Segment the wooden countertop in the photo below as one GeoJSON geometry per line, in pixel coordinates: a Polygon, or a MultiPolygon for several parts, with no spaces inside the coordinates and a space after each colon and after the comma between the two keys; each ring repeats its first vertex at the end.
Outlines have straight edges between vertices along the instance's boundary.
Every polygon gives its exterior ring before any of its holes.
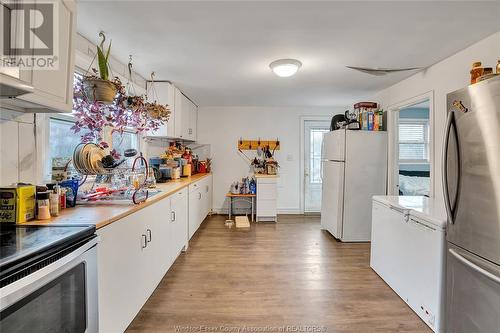
{"type": "Polygon", "coordinates": [[[84,224],[89,225],[94,224],[97,229],[101,228],[167,197],[185,187],[210,175],[206,173],[204,174],[198,174],[188,177],[170,181],[167,183],[157,184],[157,189],[162,191],[147,199],[146,202],[136,205],[128,201],[115,201],[91,203],[80,204],[73,208],[64,209],[59,216],[51,218],[50,220],[34,220],[24,223],[27,225],[41,225],[64,224],[84,224]]]}

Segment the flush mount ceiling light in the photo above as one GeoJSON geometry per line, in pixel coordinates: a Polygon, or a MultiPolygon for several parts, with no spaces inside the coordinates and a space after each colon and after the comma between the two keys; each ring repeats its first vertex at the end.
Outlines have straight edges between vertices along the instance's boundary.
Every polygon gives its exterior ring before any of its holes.
{"type": "Polygon", "coordinates": [[[272,70],[277,76],[282,77],[288,77],[292,76],[297,73],[298,69],[301,67],[302,63],[299,61],[295,59],[281,59],[274,61],[269,65],[272,70]]]}

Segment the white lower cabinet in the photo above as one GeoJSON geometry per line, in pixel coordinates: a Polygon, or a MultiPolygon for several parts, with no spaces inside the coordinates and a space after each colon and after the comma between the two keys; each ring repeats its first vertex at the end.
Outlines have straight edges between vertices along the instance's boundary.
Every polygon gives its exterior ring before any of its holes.
{"type": "Polygon", "coordinates": [[[189,186],[189,240],[193,236],[198,229],[201,224],[207,216],[212,210],[213,190],[213,178],[211,174],[207,176],[198,182],[194,183],[189,186]]]}
{"type": "Polygon", "coordinates": [[[170,252],[174,254],[173,262],[182,250],[187,247],[188,239],[188,190],[189,189],[185,188],[175,194],[171,198],[171,211],[172,239],[170,243],[170,252]]]}
{"type": "Polygon", "coordinates": [[[171,195],[137,211],[123,218],[97,230],[100,240],[98,251],[99,319],[99,332],[111,333],[124,331],[140,310],[174,262],[183,249],[187,248],[189,238],[198,228],[211,206],[212,188],[212,176],[208,175],[199,181],[179,190],[171,195]],[[195,224],[191,230],[191,222],[195,224]],[[191,195],[192,188],[195,194],[191,195]]]}
{"type": "Polygon", "coordinates": [[[202,194],[198,183],[194,183],[189,186],[189,239],[191,239],[194,234],[198,229],[201,223],[201,219],[202,213],[201,211],[202,201],[201,202],[202,194]]]}
{"type": "Polygon", "coordinates": [[[187,190],[183,189],[169,197],[161,200],[103,228],[98,229],[97,233],[101,237],[98,253],[99,299],[99,322],[100,332],[123,332],[140,310],[177,257],[187,240],[187,190]]]}
{"type": "Polygon", "coordinates": [[[256,176],[257,185],[256,210],[256,221],[277,221],[277,184],[278,176],[256,176]]]}

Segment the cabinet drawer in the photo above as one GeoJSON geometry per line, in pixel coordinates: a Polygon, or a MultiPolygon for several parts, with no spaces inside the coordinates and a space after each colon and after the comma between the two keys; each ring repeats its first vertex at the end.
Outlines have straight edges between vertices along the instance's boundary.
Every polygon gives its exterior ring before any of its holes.
{"type": "Polygon", "coordinates": [[[275,200],[277,196],[277,189],[276,184],[259,184],[257,188],[257,201],[262,200],[275,200]]]}
{"type": "Polygon", "coordinates": [[[193,183],[189,185],[189,191],[190,193],[194,191],[197,191],[198,190],[200,186],[199,182],[195,182],[197,183],[193,183]]]}
{"type": "Polygon", "coordinates": [[[277,212],[277,204],[276,200],[265,200],[261,201],[257,201],[257,216],[276,216],[277,212]]]}
{"type": "Polygon", "coordinates": [[[258,186],[262,184],[276,184],[277,182],[277,178],[275,177],[266,177],[264,178],[257,178],[257,184],[258,186]]]}

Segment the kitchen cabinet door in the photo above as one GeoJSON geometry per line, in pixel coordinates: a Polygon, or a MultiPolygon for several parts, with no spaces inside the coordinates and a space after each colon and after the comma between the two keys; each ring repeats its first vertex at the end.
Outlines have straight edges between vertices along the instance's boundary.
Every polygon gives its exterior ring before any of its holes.
{"type": "MultiPolygon", "coordinates": [[[[58,65],[57,69],[50,69],[18,70],[17,73],[9,73],[9,76],[16,78],[30,85],[34,88],[34,92],[22,95],[16,97],[5,101],[2,106],[6,108],[18,111],[33,112],[72,112],[73,94],[74,59],[76,28],[76,5],[74,1],[70,0],[59,1],[57,7],[58,29],[55,35],[58,44],[57,46],[58,52],[57,57],[58,65]]],[[[35,20],[44,18],[35,15],[35,20]]],[[[4,76],[6,72],[2,71],[0,78],[4,76]]]]}
{"type": "Polygon", "coordinates": [[[188,190],[185,188],[172,196],[171,199],[172,221],[173,229],[172,236],[173,234],[172,247],[172,251],[174,254],[174,261],[187,243],[188,239],[188,190]]]}
{"type": "Polygon", "coordinates": [[[175,92],[174,96],[175,100],[175,114],[173,126],[174,126],[174,137],[184,139],[186,131],[184,129],[186,118],[184,114],[186,109],[185,101],[185,97],[179,89],[175,87],[175,92]]]}
{"type": "Polygon", "coordinates": [[[195,184],[190,185],[189,198],[189,240],[194,234],[200,225],[201,211],[201,193],[199,189],[199,185],[195,183],[195,184]]]}
{"type": "Polygon", "coordinates": [[[166,198],[144,209],[148,212],[146,227],[147,245],[146,249],[147,259],[149,263],[146,273],[152,282],[148,285],[148,292],[151,294],[175,260],[177,255],[172,246],[174,239],[174,226],[168,213],[171,209],[171,198],[166,198]]]}
{"type": "Polygon", "coordinates": [[[148,274],[150,266],[146,256],[146,228],[146,223],[149,216],[147,207],[103,228],[97,230],[100,240],[98,247],[98,274],[99,296],[99,332],[123,332],[139,311],[150,295],[149,291],[152,277],[148,274]]]}
{"type": "Polygon", "coordinates": [[[152,101],[158,101],[156,102],[163,105],[167,105],[171,113],[170,114],[169,121],[161,126],[157,131],[148,132],[148,136],[153,137],[176,137],[175,128],[175,118],[176,114],[175,101],[175,97],[176,89],[171,83],[167,82],[154,82],[154,84],[148,81],[148,99],[152,101]]]}
{"type": "Polygon", "coordinates": [[[198,108],[193,102],[189,101],[190,108],[189,109],[189,120],[188,135],[190,140],[195,141],[197,140],[197,124],[198,112],[198,108]]]}
{"type": "Polygon", "coordinates": [[[205,217],[212,211],[213,189],[213,179],[212,175],[210,175],[205,179],[204,190],[204,200],[205,204],[204,217],[205,217]]]}

